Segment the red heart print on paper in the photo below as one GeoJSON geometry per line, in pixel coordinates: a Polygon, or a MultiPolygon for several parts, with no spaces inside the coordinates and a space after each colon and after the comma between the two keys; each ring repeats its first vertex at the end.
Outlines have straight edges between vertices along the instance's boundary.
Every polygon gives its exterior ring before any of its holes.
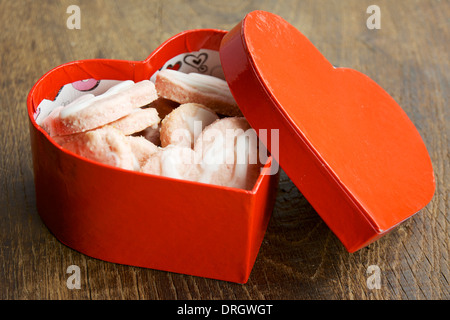
{"type": "Polygon", "coordinates": [[[169,69],[177,71],[180,69],[182,64],[181,61],[176,62],[175,64],[171,64],[167,66],[167,69],[169,69]]]}

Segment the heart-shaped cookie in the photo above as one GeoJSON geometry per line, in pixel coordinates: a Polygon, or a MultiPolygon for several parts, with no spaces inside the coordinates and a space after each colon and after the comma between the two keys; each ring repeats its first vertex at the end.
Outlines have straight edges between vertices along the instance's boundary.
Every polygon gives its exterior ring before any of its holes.
{"type": "Polygon", "coordinates": [[[367,76],[349,68],[335,68],[301,32],[277,15],[261,11],[251,13],[224,37],[221,49],[222,66],[230,88],[244,115],[255,130],[264,129],[279,130],[279,155],[275,156],[280,165],[330,227],[344,243],[349,251],[354,251],[366,245],[423,208],[433,196],[435,185],[432,165],[426,148],[417,130],[406,114],[388,93],[367,76]]]}

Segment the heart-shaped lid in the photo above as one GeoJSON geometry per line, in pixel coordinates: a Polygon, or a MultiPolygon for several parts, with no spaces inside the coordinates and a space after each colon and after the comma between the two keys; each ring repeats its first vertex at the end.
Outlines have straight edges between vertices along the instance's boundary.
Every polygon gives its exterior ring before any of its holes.
{"type": "Polygon", "coordinates": [[[333,67],[309,40],[294,27],[277,15],[262,11],[255,11],[250,13],[232,30],[223,39],[220,51],[222,65],[228,84],[244,115],[260,136],[264,129],[271,132],[267,147],[283,169],[319,214],[340,239],[349,251],[355,251],[376,239],[426,206],[434,194],[435,184],[432,166],[428,152],[416,128],[405,113],[389,94],[368,77],[352,69],[333,67]]]}

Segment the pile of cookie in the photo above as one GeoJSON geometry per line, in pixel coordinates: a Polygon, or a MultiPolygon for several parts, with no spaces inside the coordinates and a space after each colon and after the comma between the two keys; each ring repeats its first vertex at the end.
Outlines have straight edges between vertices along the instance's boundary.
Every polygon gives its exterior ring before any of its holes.
{"type": "Polygon", "coordinates": [[[67,105],[55,108],[42,122],[42,127],[50,136],[61,147],[85,158],[120,168],[149,174],[236,188],[251,190],[259,176],[262,165],[259,159],[259,142],[255,132],[242,115],[225,81],[211,76],[193,73],[187,74],[172,70],[163,70],[158,72],[155,82],[145,80],[136,83],[130,80],[121,82],[100,95],[86,94],[67,105]]]}

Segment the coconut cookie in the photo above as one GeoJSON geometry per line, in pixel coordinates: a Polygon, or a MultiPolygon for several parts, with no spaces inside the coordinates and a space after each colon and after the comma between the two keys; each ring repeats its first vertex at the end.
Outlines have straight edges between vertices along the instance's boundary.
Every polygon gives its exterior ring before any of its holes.
{"type": "Polygon", "coordinates": [[[107,124],[121,131],[126,135],[131,135],[138,132],[142,131],[147,128],[159,124],[160,120],[157,110],[154,108],[147,108],[143,109],[137,108],[133,110],[132,109],[131,113],[122,118],[107,124]]]}
{"type": "Polygon", "coordinates": [[[175,145],[171,145],[164,148],[159,148],[158,152],[151,155],[146,163],[141,170],[142,172],[155,175],[159,175],[172,178],[185,180],[196,181],[198,178],[198,168],[195,162],[195,154],[192,148],[175,145]]]}
{"type": "Polygon", "coordinates": [[[127,136],[126,139],[129,144],[131,148],[131,152],[132,152],[137,162],[135,169],[140,171],[142,167],[146,164],[151,155],[158,152],[159,148],[154,144],[143,137],[127,136]]]}
{"type": "Polygon", "coordinates": [[[250,190],[252,189],[260,173],[261,165],[258,159],[258,139],[256,133],[250,126],[244,117],[233,117],[231,118],[223,118],[206,127],[196,141],[194,150],[196,154],[197,159],[201,159],[198,170],[199,174],[197,181],[206,183],[250,190]]]}
{"type": "Polygon", "coordinates": [[[197,74],[186,74],[171,70],[163,70],[158,73],[155,84],[147,80],[136,83],[132,81],[125,81],[111,88],[99,97],[87,93],[66,106],[57,107],[43,120],[42,127],[61,147],[85,158],[120,168],[178,179],[249,190],[253,188],[260,174],[261,164],[258,158],[258,137],[245,118],[241,116],[234,116],[240,113],[225,81],[213,77],[197,74]]]}
{"type": "Polygon", "coordinates": [[[101,127],[102,128],[80,134],[70,141],[64,144],[64,148],[86,158],[105,164],[125,169],[132,170],[140,169],[137,166],[137,160],[125,135],[115,128],[108,126],[101,127]]]}
{"type": "Polygon", "coordinates": [[[199,103],[211,109],[220,115],[229,116],[243,116],[229,89],[227,82],[221,79],[212,76],[194,73],[188,74],[178,71],[166,69],[159,72],[156,77],[155,84],[158,95],[165,98],[182,104],[189,103],[199,103]]]}
{"type": "Polygon", "coordinates": [[[157,93],[154,85],[151,81],[146,80],[136,83],[130,80],[112,87],[103,94],[96,96],[89,94],[84,95],[64,107],[60,107],[54,110],[50,116],[46,118],[44,128],[48,128],[48,133],[52,136],[58,136],[71,134],[88,131],[105,125],[128,115],[135,109],[146,105],[157,99],[157,93]]]}
{"type": "Polygon", "coordinates": [[[216,113],[210,109],[200,104],[194,103],[188,103],[181,105],[166,116],[161,123],[160,136],[161,146],[165,147],[172,144],[192,148],[196,139],[206,126],[219,119],[216,113]]]}

